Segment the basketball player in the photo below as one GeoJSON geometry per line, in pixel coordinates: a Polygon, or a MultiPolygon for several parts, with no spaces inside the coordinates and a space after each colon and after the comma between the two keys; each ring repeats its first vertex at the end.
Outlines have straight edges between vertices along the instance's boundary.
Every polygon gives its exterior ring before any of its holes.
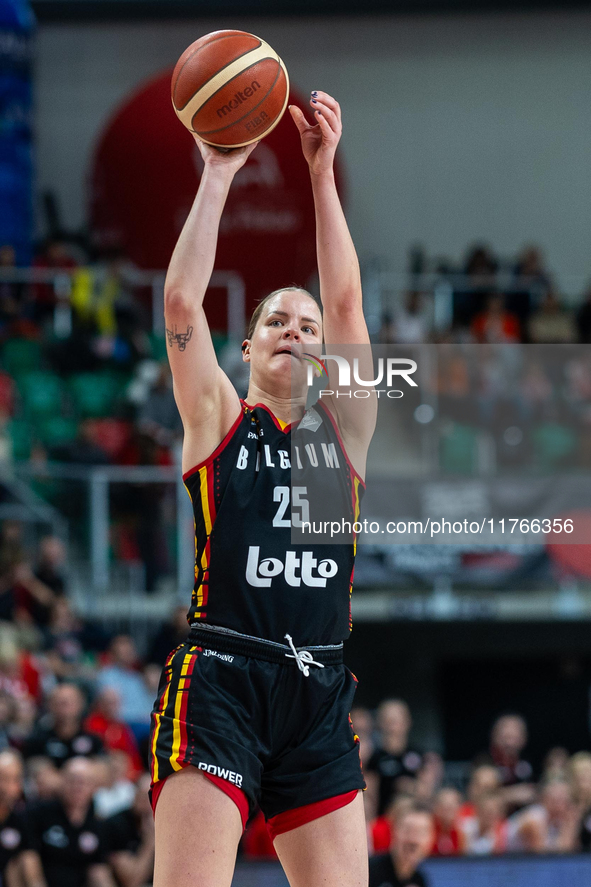
{"type": "Polygon", "coordinates": [[[196,139],[205,164],[199,190],[171,259],[165,286],[165,316],[175,395],[184,425],[183,476],[195,509],[196,579],[189,616],[189,640],[167,657],[152,718],[151,755],[156,838],[154,887],[230,887],[237,848],[247,817],[260,804],[291,887],[367,887],[368,867],[358,745],[349,721],[356,680],[342,662],[342,644],[350,629],[349,605],[355,545],[291,544],[291,514],[305,520],[310,485],[326,488],[353,522],[357,517],[369,443],[376,421],[376,397],[324,399],[306,412],[306,367],[300,351],[345,343],[370,345],[363,314],[358,262],[335,187],[332,161],[341,135],[341,111],[334,97],[314,91],[309,102],[316,122],[310,124],[300,108],[290,107],[310,172],[316,212],[318,266],[323,312],[307,291],[291,286],[271,294],[256,307],[243,347],[243,359],[250,364],[250,386],[243,402],[217,363],[202,303],[214,264],[219,223],[231,182],[255,145],[222,153],[196,139]],[[298,487],[291,488],[290,439],[297,434],[298,487]],[[292,394],[292,369],[302,388],[292,394]]]}

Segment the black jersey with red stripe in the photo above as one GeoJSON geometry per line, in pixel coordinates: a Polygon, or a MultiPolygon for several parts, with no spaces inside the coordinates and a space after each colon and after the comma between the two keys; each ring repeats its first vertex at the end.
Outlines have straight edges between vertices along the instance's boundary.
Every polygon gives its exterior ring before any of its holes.
{"type": "Polygon", "coordinates": [[[195,582],[188,619],[191,624],[207,623],[284,644],[288,632],[298,646],[337,644],[346,639],[351,629],[350,607],[355,551],[353,535],[348,542],[334,545],[315,541],[313,533],[305,544],[291,543],[291,521],[312,520],[309,500],[330,502],[331,512],[353,523],[357,519],[364,485],[349,462],[332,415],[320,401],[307,411],[298,425],[285,426],[263,405],[250,406],[241,400],[241,412],[227,435],[210,457],[185,474],[183,478],[193,504],[195,523],[195,582]]]}

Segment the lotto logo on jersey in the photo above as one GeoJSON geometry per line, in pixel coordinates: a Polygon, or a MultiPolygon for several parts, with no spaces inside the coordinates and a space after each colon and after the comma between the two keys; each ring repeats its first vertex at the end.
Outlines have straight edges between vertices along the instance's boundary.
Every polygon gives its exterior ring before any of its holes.
{"type": "Polygon", "coordinates": [[[285,563],[279,559],[271,557],[260,559],[260,546],[249,546],[246,573],[246,581],[253,587],[271,587],[273,577],[283,574],[286,583],[293,587],[298,587],[302,584],[309,587],[326,587],[327,579],[334,577],[338,571],[337,563],[330,559],[323,559],[319,563],[313,552],[307,551],[301,552],[301,557],[294,551],[285,551],[285,563]]]}

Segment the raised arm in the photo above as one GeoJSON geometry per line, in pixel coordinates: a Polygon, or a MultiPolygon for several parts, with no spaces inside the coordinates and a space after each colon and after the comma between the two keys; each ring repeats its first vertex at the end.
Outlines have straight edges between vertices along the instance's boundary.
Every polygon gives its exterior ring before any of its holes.
{"type": "MultiPolygon", "coordinates": [[[[334,173],[334,156],[342,133],[341,110],[337,101],[325,92],[316,91],[311,94],[310,105],[314,112],[315,124],[310,126],[300,108],[290,105],[290,111],[301,137],[303,153],[309,165],[315,208],[317,258],[323,314],[324,339],[327,346],[352,345],[362,345],[361,349],[345,349],[343,356],[349,356],[353,350],[358,358],[361,378],[373,378],[370,341],[363,313],[361,280],[358,259],[336,188],[334,173]]],[[[327,402],[336,418],[350,459],[359,473],[364,476],[366,453],[374,430],[377,413],[377,401],[375,395],[365,399],[330,398],[327,402]]]]}
{"type": "Polygon", "coordinates": [[[203,307],[203,301],[214,265],[220,220],[233,177],[243,165],[256,144],[223,153],[194,137],[204,161],[204,168],[198,192],[173,253],[165,281],[164,303],[168,354],[173,376],[175,397],[184,426],[183,470],[189,469],[209,455],[229,430],[239,411],[239,400],[234,388],[218,364],[203,307]]]}

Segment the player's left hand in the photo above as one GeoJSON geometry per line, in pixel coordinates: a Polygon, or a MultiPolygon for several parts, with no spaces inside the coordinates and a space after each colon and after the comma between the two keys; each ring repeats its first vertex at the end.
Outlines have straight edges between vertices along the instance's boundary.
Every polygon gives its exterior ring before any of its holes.
{"type": "Polygon", "coordinates": [[[341,110],[338,102],[325,92],[316,91],[311,94],[310,106],[314,113],[315,125],[308,123],[304,114],[300,108],[294,105],[289,106],[290,113],[300,133],[303,153],[312,174],[319,175],[332,170],[335,152],[342,133],[341,110]]]}

